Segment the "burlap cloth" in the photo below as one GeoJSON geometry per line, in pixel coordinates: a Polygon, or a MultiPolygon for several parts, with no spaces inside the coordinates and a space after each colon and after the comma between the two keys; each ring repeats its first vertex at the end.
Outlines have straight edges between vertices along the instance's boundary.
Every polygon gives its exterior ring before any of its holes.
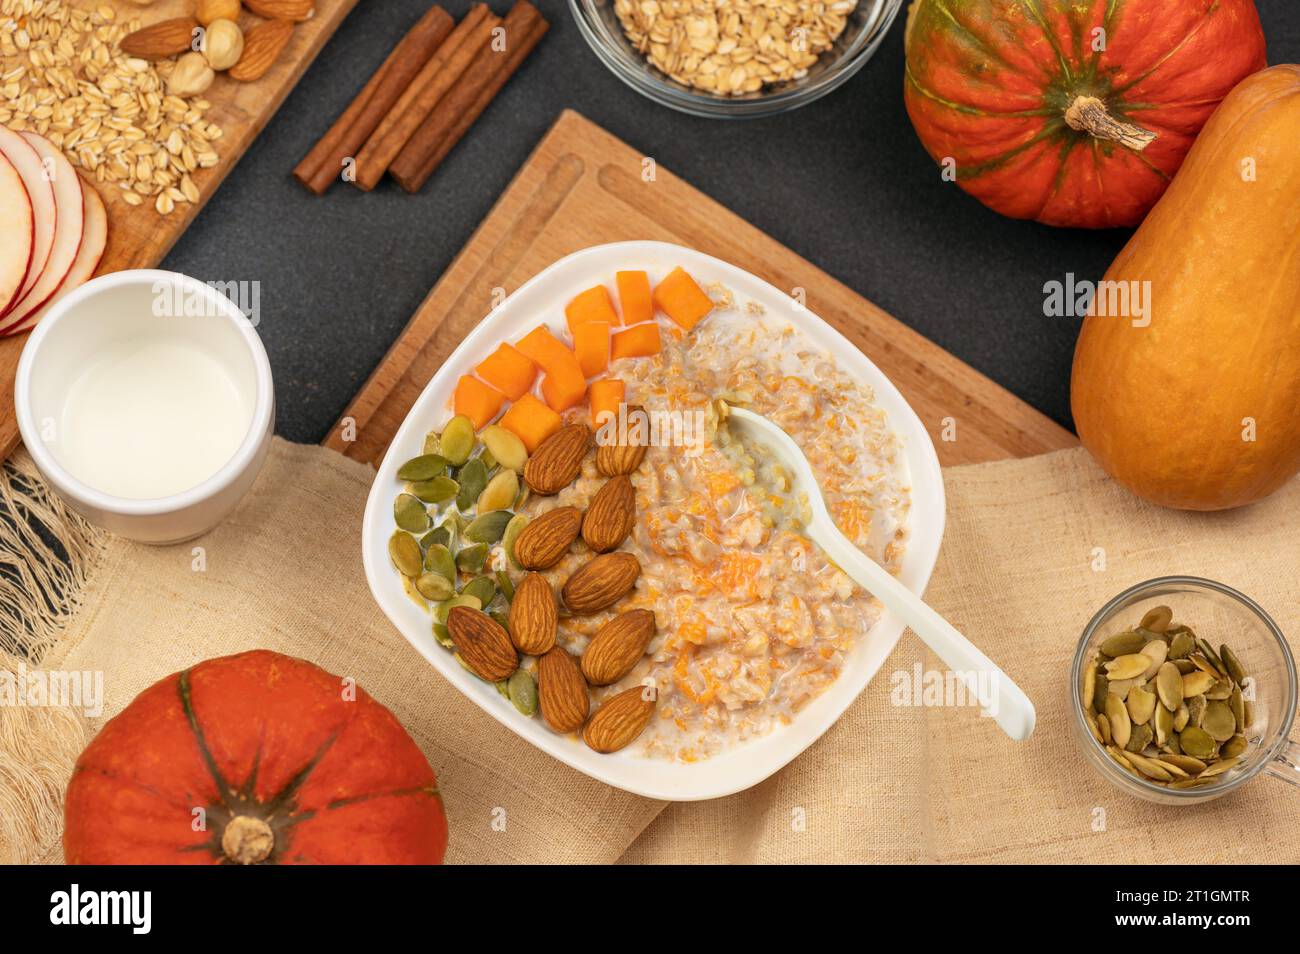
{"type": "MultiPolygon", "coordinates": [[[[1288,630],[1300,622],[1299,480],[1255,508],[1215,516],[1175,513],[1145,505],[1107,480],[1082,450],[947,470],[948,530],[928,599],[1016,678],[1038,707],[1038,728],[1030,742],[1013,744],[973,709],[891,705],[891,673],[936,664],[910,633],[839,723],[793,764],[749,792],[712,802],[669,805],[636,797],[591,780],[527,745],[465,700],[413,651],[377,609],[365,585],[359,554],[359,526],[373,471],[327,450],[277,441],[257,488],[225,524],[193,544],[157,549],[105,537],[84,548],[86,565],[44,667],[105,672],[106,718],[158,678],[205,658],[261,646],[305,657],[336,673],[350,675],[392,710],[425,751],[440,780],[450,818],[452,862],[1173,862],[1300,862],[1297,790],[1262,776],[1232,795],[1203,806],[1173,809],[1151,805],[1116,791],[1081,759],[1067,723],[1067,668],[1081,629],[1102,602],[1135,581],[1172,572],[1220,579],[1254,596],[1288,630]],[[1106,551],[1105,571],[1092,569],[1096,546],[1106,551]]],[[[0,763],[0,812],[25,804],[37,824],[24,845],[0,844],[0,855],[58,861],[57,801],[71,757],[64,745],[27,776],[0,763]]],[[[0,837],[15,837],[12,817],[0,837]]]]}

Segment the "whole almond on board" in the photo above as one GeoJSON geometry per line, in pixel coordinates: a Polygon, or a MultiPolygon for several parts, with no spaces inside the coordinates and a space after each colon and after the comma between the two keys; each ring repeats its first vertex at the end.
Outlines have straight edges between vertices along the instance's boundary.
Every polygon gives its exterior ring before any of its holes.
{"type": "MultiPolygon", "coordinates": [[[[611,477],[633,473],[640,465],[646,453],[646,445],[642,443],[621,444],[617,443],[606,444],[598,442],[596,457],[596,467],[603,476],[611,477]]],[[[643,412],[641,405],[632,405],[627,408],[627,416],[630,420],[634,412],[643,412]]]]}
{"type": "Polygon", "coordinates": [[[640,572],[639,562],[635,556],[626,552],[616,552],[597,556],[579,569],[567,580],[562,589],[565,604],[574,613],[584,615],[594,613],[612,606],[632,589],[640,572]]]}
{"type": "Polygon", "coordinates": [[[526,463],[523,472],[525,481],[534,492],[543,495],[552,495],[567,487],[578,475],[590,441],[590,429],[584,424],[579,423],[563,427],[544,441],[526,463]]]}
{"type": "Polygon", "coordinates": [[[609,685],[616,682],[628,673],[644,655],[647,647],[655,632],[656,622],[653,612],[643,609],[635,609],[621,613],[603,625],[588,645],[581,659],[581,668],[588,682],[598,686],[609,685]]]}
{"type": "Polygon", "coordinates": [[[228,72],[229,76],[238,81],[247,82],[259,79],[276,63],[292,36],[294,25],[290,20],[277,19],[264,22],[253,27],[245,34],[243,54],[239,60],[228,72]]]}
{"type": "Polygon", "coordinates": [[[305,21],[313,15],[315,7],[315,0],[242,0],[246,8],[261,17],[270,20],[284,20],[296,22],[305,21]]]}
{"type": "Polygon", "coordinates": [[[577,537],[583,521],[582,513],[576,507],[560,507],[547,512],[528,523],[515,540],[514,545],[515,558],[521,567],[530,570],[540,570],[550,568],[562,558],[577,537]]]}
{"type": "Polygon", "coordinates": [[[550,583],[538,573],[530,572],[516,586],[509,610],[509,635],[514,645],[519,651],[529,655],[540,655],[555,647],[558,622],[558,605],[550,583]]]}
{"type": "Polygon", "coordinates": [[[153,61],[166,59],[191,51],[195,36],[194,30],[201,28],[199,22],[191,17],[177,17],[144,27],[124,37],[119,44],[121,51],[128,56],[153,61]]]}
{"type": "Polygon", "coordinates": [[[616,549],[632,530],[635,519],[635,493],[629,478],[623,474],[609,479],[591,500],[582,523],[582,538],[594,552],[602,553],[616,549]]]}
{"type": "Polygon", "coordinates": [[[624,748],[637,738],[645,728],[654,712],[657,695],[654,687],[636,686],[611,698],[592,716],[583,733],[584,742],[593,750],[602,753],[610,753],[624,748]]]}
{"type": "Polygon", "coordinates": [[[473,672],[488,681],[495,682],[508,678],[518,667],[518,655],[505,629],[485,613],[467,606],[455,606],[449,611],[446,626],[457,651],[473,672]]]}
{"type": "Polygon", "coordinates": [[[561,647],[555,646],[538,660],[538,690],[540,707],[544,719],[553,730],[561,734],[572,732],[581,727],[586,720],[589,710],[590,702],[586,683],[573,657],[561,647]]]}

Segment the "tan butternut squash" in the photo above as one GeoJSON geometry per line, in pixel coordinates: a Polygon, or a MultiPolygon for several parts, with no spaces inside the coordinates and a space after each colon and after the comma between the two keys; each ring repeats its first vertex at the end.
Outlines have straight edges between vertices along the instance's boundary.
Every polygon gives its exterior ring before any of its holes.
{"type": "Polygon", "coordinates": [[[1072,376],[1072,406],[1079,437],[1105,470],[1138,495],[1167,507],[1214,511],[1248,504],[1270,494],[1300,470],[1300,65],[1280,65],[1247,77],[1227,96],[1201,132],[1174,181],[1105,274],[1111,291],[1146,294],[1142,315],[1112,313],[1124,294],[1097,293],[1077,343],[1072,376]]]}

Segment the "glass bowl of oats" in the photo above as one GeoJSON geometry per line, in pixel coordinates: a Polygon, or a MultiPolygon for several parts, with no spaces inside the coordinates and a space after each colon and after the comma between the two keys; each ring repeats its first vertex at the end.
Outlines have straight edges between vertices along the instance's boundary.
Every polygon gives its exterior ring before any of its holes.
{"type": "Polygon", "coordinates": [[[903,4],[903,0],[617,0],[569,0],[580,30],[599,59],[625,83],[654,101],[692,115],[726,118],[752,118],[772,115],[797,108],[836,89],[858,71],[876,51],[903,4]]]}

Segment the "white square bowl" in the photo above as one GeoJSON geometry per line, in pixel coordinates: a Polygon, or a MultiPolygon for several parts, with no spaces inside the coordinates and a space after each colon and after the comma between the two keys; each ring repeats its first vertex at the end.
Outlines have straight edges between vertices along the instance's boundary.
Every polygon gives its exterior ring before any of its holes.
{"type": "Polygon", "coordinates": [[[738,299],[759,302],[774,321],[794,324],[856,380],[871,387],[899,439],[911,484],[906,547],[899,578],[918,595],[924,592],[938,555],[945,519],[944,489],[936,452],[920,420],[886,376],[840,333],[772,285],[725,262],[693,250],[661,242],[637,241],[592,247],[563,258],[525,283],[477,326],[434,375],[403,422],[377,472],[364,513],[362,547],[366,575],[375,600],[404,637],[446,679],[493,718],[539,748],[595,779],[646,797],[672,801],[706,800],[742,791],[766,779],[800,754],[832,725],[874,677],[901,636],[904,625],[887,611],[854,647],[839,678],[786,725],[704,760],[690,764],[645,758],[630,750],[603,756],[587,748],[578,737],[553,734],[541,718],[524,719],[493,685],[471,675],[433,638],[430,615],[407,596],[386,551],[393,528],[392,502],[401,485],[395,472],[403,462],[421,453],[425,434],[448,420],[454,385],[503,341],[515,341],[543,321],[558,333],[564,330],[563,306],[580,291],[597,283],[610,283],[617,269],[645,269],[654,281],[679,264],[704,286],[716,281],[731,289],[738,299]]]}

